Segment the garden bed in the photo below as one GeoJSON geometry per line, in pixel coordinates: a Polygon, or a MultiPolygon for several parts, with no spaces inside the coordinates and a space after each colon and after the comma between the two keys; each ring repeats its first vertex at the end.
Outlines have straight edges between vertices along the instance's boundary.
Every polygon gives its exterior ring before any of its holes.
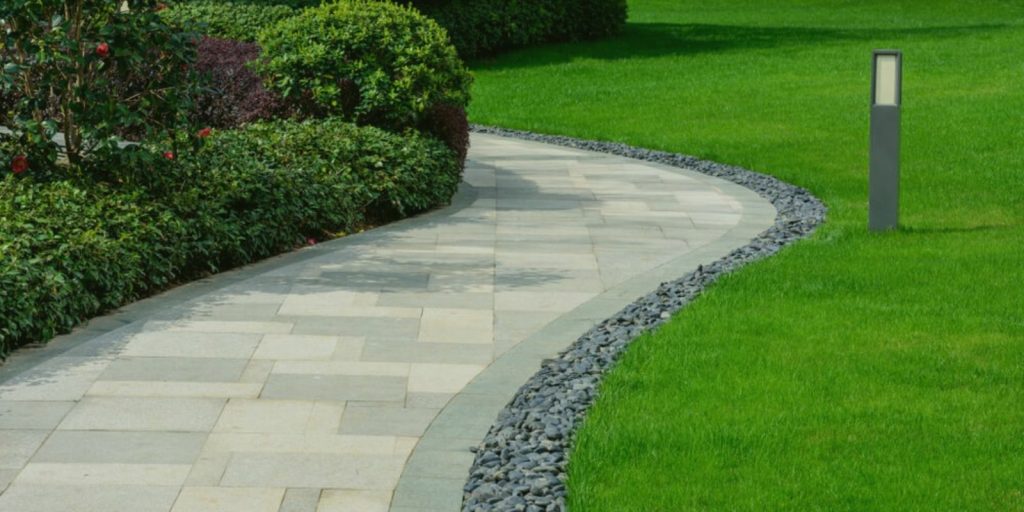
{"type": "Polygon", "coordinates": [[[72,18],[42,14],[54,27],[36,22],[40,13],[20,4],[4,5],[0,13],[13,27],[4,57],[0,120],[0,158],[8,168],[0,183],[0,358],[24,343],[43,342],[90,317],[178,283],[323,240],[448,204],[457,189],[468,144],[466,113],[470,76],[440,26],[414,10],[384,2],[343,2],[281,14],[280,8],[264,4],[246,25],[257,42],[212,38],[192,32],[200,21],[215,26],[221,19],[202,9],[176,19],[159,2],[138,2],[126,13],[97,0],[78,0],[83,9],[72,18]],[[312,37],[324,51],[313,55],[302,51],[312,37]],[[67,59],[49,59],[50,51],[67,59]]]}

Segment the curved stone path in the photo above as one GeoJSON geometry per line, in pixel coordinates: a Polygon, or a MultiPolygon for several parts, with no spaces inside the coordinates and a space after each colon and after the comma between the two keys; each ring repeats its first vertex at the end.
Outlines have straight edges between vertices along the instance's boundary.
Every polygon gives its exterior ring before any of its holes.
{"type": "Polygon", "coordinates": [[[201,512],[458,511],[472,453],[505,403],[541,364],[592,326],[659,284],[717,259],[772,225],[776,212],[769,203],[742,187],[697,173],[618,157],[475,133],[464,185],[452,207],[216,276],[130,306],[40,348],[22,350],[0,369],[0,506],[3,511],[201,512]]]}

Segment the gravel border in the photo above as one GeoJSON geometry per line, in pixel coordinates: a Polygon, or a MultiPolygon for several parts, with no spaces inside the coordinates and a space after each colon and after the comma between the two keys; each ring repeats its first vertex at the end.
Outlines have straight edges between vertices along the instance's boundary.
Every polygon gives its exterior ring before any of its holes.
{"type": "Polygon", "coordinates": [[[565,470],[575,431],[595,399],[601,378],[615,363],[631,341],[644,332],[657,328],[700,294],[703,289],[721,276],[745,264],[774,254],[786,245],[808,236],[824,221],[827,210],[823,203],[807,191],[769,176],[744,169],[682,155],[633,147],[621,143],[601,142],[474,125],[472,131],[606,153],[693,170],[738,184],[751,190],[771,202],[778,212],[774,226],[763,232],[745,246],[672,282],[663,283],[657,290],[637,300],[587,332],[556,358],[545,360],[540,370],[524,384],[500,414],[484,440],[475,450],[476,456],[464,489],[463,512],[502,511],[552,512],[566,510],[565,470]]]}

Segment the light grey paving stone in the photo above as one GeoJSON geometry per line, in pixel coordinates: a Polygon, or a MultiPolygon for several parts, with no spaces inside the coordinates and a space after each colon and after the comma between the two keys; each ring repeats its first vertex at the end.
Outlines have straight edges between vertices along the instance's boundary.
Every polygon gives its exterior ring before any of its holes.
{"type": "Polygon", "coordinates": [[[184,487],[178,497],[171,512],[278,512],[285,493],[285,489],[277,488],[241,488],[208,486],[210,487],[184,487]]]}
{"type": "Polygon", "coordinates": [[[279,302],[262,303],[258,302],[243,302],[241,303],[224,303],[199,306],[182,317],[191,319],[202,320],[253,321],[263,321],[276,315],[280,306],[279,302]]]}
{"type": "Polygon", "coordinates": [[[492,361],[492,346],[482,344],[422,343],[414,341],[369,339],[364,346],[362,360],[367,361],[376,361],[403,362],[479,364],[486,364],[492,361]]]}
{"type": "Polygon", "coordinates": [[[74,402],[66,401],[0,401],[0,430],[15,429],[37,429],[50,430],[56,427],[63,419],[67,413],[74,406],[74,402]]]}
{"type": "MultiPolygon", "coordinates": [[[[116,356],[121,351],[132,335],[136,334],[138,327],[134,326],[127,326],[125,327],[120,327],[110,332],[105,332],[68,350],[63,355],[67,357],[79,357],[104,358],[116,356]]],[[[57,342],[56,338],[51,343],[57,342]]]]}
{"type": "MultiPolygon", "coordinates": [[[[424,292],[382,293],[376,303],[381,306],[428,308],[467,309],[492,310],[494,301],[492,293],[470,293],[428,291],[424,292]]],[[[488,282],[493,279],[488,275],[484,277],[488,282]]],[[[462,276],[455,276],[456,280],[462,276]]]]}
{"type": "Polygon", "coordinates": [[[454,449],[436,450],[418,449],[406,464],[405,475],[420,477],[426,477],[465,480],[469,475],[469,469],[475,459],[475,454],[467,449],[458,450],[454,449]]]}
{"type": "Polygon", "coordinates": [[[263,338],[253,357],[255,359],[282,360],[306,360],[329,359],[334,358],[337,354],[341,359],[348,355],[358,355],[362,348],[363,340],[359,338],[345,338],[343,344],[341,338],[333,336],[313,335],[268,335],[263,338]]]}
{"type": "Polygon", "coordinates": [[[588,270],[564,269],[559,270],[551,269],[513,269],[503,268],[496,271],[494,290],[499,293],[521,291],[542,292],[579,293],[591,293],[596,294],[606,290],[600,279],[600,271],[596,268],[588,270]]]}
{"type": "Polygon", "coordinates": [[[24,466],[33,455],[46,438],[49,432],[42,430],[8,430],[0,432],[0,469],[19,469],[24,466]]]}
{"type": "Polygon", "coordinates": [[[71,401],[80,399],[110,362],[108,358],[76,357],[54,357],[32,369],[0,385],[0,400],[35,401],[71,401]]]}
{"type": "Polygon", "coordinates": [[[590,254],[593,250],[593,246],[589,243],[550,243],[528,242],[515,242],[502,239],[495,242],[495,253],[510,253],[543,254],[561,253],[570,254],[590,254]]]}
{"type": "Polygon", "coordinates": [[[13,484],[0,497],[0,510],[15,512],[169,512],[180,489],[176,486],[150,486],[44,485],[25,485],[13,484]]]}
{"type": "Polygon", "coordinates": [[[492,344],[494,339],[493,322],[493,310],[425,308],[420,323],[418,341],[434,343],[487,344],[492,344]]]}
{"type": "Polygon", "coordinates": [[[396,485],[405,461],[405,456],[387,455],[350,455],[307,453],[237,453],[231,458],[220,485],[236,487],[283,487],[328,488],[378,490],[390,490],[396,485]]]}
{"type": "Polygon", "coordinates": [[[253,333],[169,331],[142,332],[130,340],[122,353],[123,356],[146,357],[226,358],[247,359],[251,356],[262,335],[253,333]]]}
{"type": "Polygon", "coordinates": [[[403,377],[329,375],[272,374],[268,379],[261,397],[266,398],[304,400],[333,400],[404,401],[407,383],[407,379],[403,377]]]}
{"type": "Polygon", "coordinates": [[[451,393],[415,392],[408,392],[406,398],[405,407],[414,408],[439,409],[445,406],[455,394],[451,393]]]}
{"type": "Polygon", "coordinates": [[[596,293],[578,292],[545,292],[523,291],[503,291],[495,293],[495,307],[497,311],[557,311],[566,312],[571,310],[596,296],[596,293]]]}
{"type": "Polygon", "coordinates": [[[490,293],[494,291],[493,277],[493,273],[485,276],[476,276],[468,278],[451,274],[436,274],[432,274],[428,286],[428,291],[434,292],[457,293],[490,293]]]}
{"type": "Polygon", "coordinates": [[[392,491],[328,489],[323,491],[317,512],[347,512],[351,511],[370,512],[388,512],[392,495],[392,491]]]}
{"type": "Polygon", "coordinates": [[[495,257],[496,268],[499,275],[505,269],[529,268],[534,269],[576,270],[589,269],[597,270],[598,264],[593,254],[589,253],[570,253],[554,252],[535,254],[516,252],[499,251],[495,257]]]}
{"type": "Polygon", "coordinates": [[[128,464],[106,463],[100,464],[78,463],[49,463],[29,462],[15,480],[15,484],[34,485],[136,485],[159,486],[178,486],[183,484],[189,473],[191,466],[187,464],[128,464]]]}
{"type": "Polygon", "coordinates": [[[20,469],[0,469],[0,495],[4,492],[20,471],[20,469]]]}
{"type": "Polygon", "coordinates": [[[180,381],[203,382],[235,382],[239,380],[248,362],[248,359],[190,358],[158,357],[153,358],[126,357],[113,361],[97,380],[134,381],[180,381]]]}
{"type": "Polygon", "coordinates": [[[223,410],[214,429],[217,433],[264,433],[301,434],[306,432],[314,407],[314,402],[305,400],[231,399],[223,410]]]}
{"type": "Polygon", "coordinates": [[[379,294],[374,291],[355,291],[343,289],[335,286],[306,286],[302,285],[295,287],[282,304],[278,312],[279,315],[296,317],[311,316],[358,316],[344,313],[353,308],[371,306],[375,303],[379,294]]]}
{"type": "Polygon", "coordinates": [[[366,337],[371,338],[398,338],[415,339],[419,330],[419,319],[413,318],[348,317],[305,317],[297,319],[293,332],[297,334],[311,334],[366,337]]]}
{"type": "Polygon", "coordinates": [[[410,367],[408,386],[409,392],[444,393],[457,393],[463,389],[465,385],[478,375],[486,366],[482,365],[456,364],[446,363],[413,363],[410,367]]]}
{"type": "Polygon", "coordinates": [[[379,291],[408,291],[425,289],[429,278],[429,272],[391,272],[387,271],[367,272],[334,271],[332,272],[323,272],[320,281],[325,284],[330,283],[345,289],[379,291]]]}
{"type": "Polygon", "coordinates": [[[223,474],[232,455],[230,452],[209,451],[203,451],[193,465],[189,474],[185,481],[185,485],[194,486],[213,486],[218,485],[223,474]]]}
{"type": "Polygon", "coordinates": [[[410,408],[400,407],[372,407],[350,404],[346,409],[342,418],[340,429],[340,434],[359,435],[385,435],[415,437],[421,436],[426,429],[436,416],[439,409],[410,408]]]}
{"type": "Polygon", "coordinates": [[[226,401],[222,399],[200,398],[105,397],[86,397],[69,412],[59,428],[63,430],[131,430],[154,431],[206,432],[212,429],[226,401]]]}
{"type": "Polygon", "coordinates": [[[96,381],[88,392],[88,396],[154,397],[207,398],[256,398],[262,390],[262,383],[234,382],[199,382],[177,381],[96,381]]]}
{"type": "Polygon", "coordinates": [[[417,444],[414,454],[419,451],[462,451],[472,453],[471,449],[477,447],[480,442],[480,438],[468,437],[461,438],[453,436],[442,437],[428,436],[423,436],[417,444]]]}
{"type": "Polygon", "coordinates": [[[211,334],[212,333],[242,333],[255,334],[286,333],[290,331],[291,327],[289,323],[281,321],[247,321],[237,321],[210,319],[198,320],[186,319],[169,322],[147,322],[146,327],[148,331],[161,330],[211,334]]]}
{"type": "Polygon", "coordinates": [[[462,495],[461,491],[465,478],[437,478],[408,476],[402,479],[401,483],[396,490],[392,503],[392,507],[405,507],[417,510],[445,510],[454,511],[460,508],[462,495]]]}
{"type": "Polygon", "coordinates": [[[263,384],[269,376],[274,366],[274,362],[267,360],[259,360],[255,359],[250,361],[242,375],[241,380],[244,383],[254,383],[263,384]]]}
{"type": "Polygon", "coordinates": [[[63,431],[57,430],[49,437],[33,458],[33,462],[54,463],[113,463],[136,464],[192,464],[197,458],[206,440],[206,433],[176,432],[89,431],[63,431]]]}
{"type": "Polygon", "coordinates": [[[321,494],[321,489],[305,488],[289,488],[286,491],[282,502],[278,512],[318,512],[317,509],[321,494]]]}
{"type": "Polygon", "coordinates": [[[495,323],[496,339],[501,339],[519,341],[526,338],[528,334],[535,332],[559,317],[562,313],[555,311],[496,311],[495,316],[495,323]]]}

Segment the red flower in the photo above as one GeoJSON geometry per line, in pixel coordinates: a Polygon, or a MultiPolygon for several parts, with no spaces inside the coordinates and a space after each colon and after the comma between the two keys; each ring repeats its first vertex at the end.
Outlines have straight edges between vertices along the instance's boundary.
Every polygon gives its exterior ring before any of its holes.
{"type": "Polygon", "coordinates": [[[102,42],[96,46],[95,52],[99,57],[104,58],[108,57],[110,52],[109,44],[102,42]]]}
{"type": "Polygon", "coordinates": [[[175,155],[172,151],[167,151],[163,153],[163,157],[169,160],[173,160],[175,159],[175,155]]]}
{"type": "Polygon", "coordinates": [[[19,174],[25,172],[29,167],[29,163],[27,157],[24,155],[16,155],[12,160],[10,165],[11,169],[14,174],[19,174]]]}
{"type": "Polygon", "coordinates": [[[309,246],[316,245],[317,242],[315,238],[308,238],[307,242],[309,246]]]}
{"type": "Polygon", "coordinates": [[[212,128],[206,127],[197,132],[197,136],[200,138],[205,138],[210,136],[212,132],[212,128]]]}

